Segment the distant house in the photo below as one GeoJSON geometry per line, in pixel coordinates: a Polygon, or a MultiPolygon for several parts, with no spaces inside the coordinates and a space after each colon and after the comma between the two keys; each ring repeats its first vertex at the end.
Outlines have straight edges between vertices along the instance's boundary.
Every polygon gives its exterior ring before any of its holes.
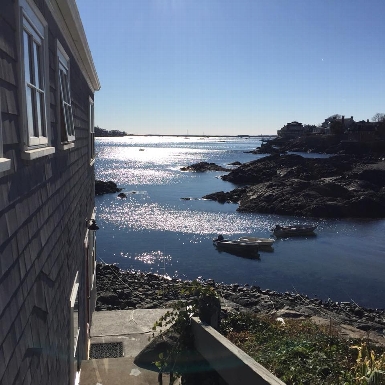
{"type": "Polygon", "coordinates": [[[330,134],[330,128],[333,122],[337,121],[341,123],[343,127],[347,140],[352,141],[364,141],[368,142],[371,141],[376,140],[377,134],[377,130],[378,122],[370,122],[368,118],[365,122],[365,120],[357,121],[359,122],[354,121],[353,116],[346,118],[343,115],[341,118],[333,117],[328,118],[322,123],[322,127],[325,131],[326,134],[330,134]]]}
{"type": "Polygon", "coordinates": [[[91,226],[94,215],[94,93],[100,86],[76,4],[74,0],[1,0],[0,11],[0,324],[0,384],[10,384],[74,384],[81,360],[87,358],[89,334],[95,300],[95,232],[91,226]]]}
{"type": "Polygon", "coordinates": [[[352,115],[350,118],[345,118],[345,116],[340,117],[342,118],[337,118],[335,115],[334,117],[330,117],[326,119],[325,120],[322,124],[321,126],[326,134],[330,134],[330,128],[333,122],[337,121],[342,123],[343,128],[344,126],[344,131],[348,130],[355,125],[355,122],[352,115]]]}
{"type": "Polygon", "coordinates": [[[288,123],[283,127],[279,130],[278,129],[277,134],[279,137],[288,138],[294,138],[299,137],[307,133],[308,129],[304,128],[303,124],[296,121],[295,121],[288,123]]]}
{"type": "Polygon", "coordinates": [[[366,121],[364,120],[357,122],[353,125],[346,131],[349,141],[371,142],[377,140],[378,138],[377,130],[378,122],[370,122],[368,118],[366,121]]]}

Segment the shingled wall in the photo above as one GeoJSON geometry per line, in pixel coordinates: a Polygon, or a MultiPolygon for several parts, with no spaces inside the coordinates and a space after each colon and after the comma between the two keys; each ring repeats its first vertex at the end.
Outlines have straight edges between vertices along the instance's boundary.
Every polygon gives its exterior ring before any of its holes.
{"type": "Polygon", "coordinates": [[[18,9],[16,0],[1,0],[0,13],[0,79],[1,127],[3,134],[3,156],[11,160],[11,169],[0,173],[0,383],[9,385],[16,384],[70,384],[71,351],[70,328],[70,297],[75,275],[79,271],[80,282],[79,295],[79,315],[82,325],[79,339],[81,360],[86,358],[86,293],[85,282],[86,266],[84,245],[87,229],[85,219],[90,217],[94,208],[94,166],[90,159],[89,122],[89,97],[93,98],[93,94],[52,16],[43,0],[35,1],[49,25],[49,61],[51,146],[56,147],[54,154],[28,161],[21,158],[22,146],[22,129],[20,125],[20,93],[24,89],[19,83],[19,67],[17,27],[18,9]],[[59,149],[57,101],[56,41],[57,37],[70,57],[70,82],[75,128],[75,147],[65,150],[59,149]]]}

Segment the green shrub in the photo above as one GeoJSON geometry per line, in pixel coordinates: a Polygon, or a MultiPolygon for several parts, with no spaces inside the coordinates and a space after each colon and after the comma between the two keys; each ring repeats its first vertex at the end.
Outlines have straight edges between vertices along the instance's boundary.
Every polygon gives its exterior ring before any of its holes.
{"type": "MultiPolygon", "coordinates": [[[[230,313],[221,323],[221,332],[231,341],[278,377],[288,385],[319,385],[324,384],[337,385],[370,384],[369,379],[382,376],[373,374],[385,369],[385,356],[383,348],[378,356],[364,343],[354,345],[357,341],[348,340],[339,336],[337,328],[316,325],[309,320],[286,320],[284,324],[268,317],[260,317],[252,314],[230,313]]],[[[382,382],[373,382],[372,385],[385,384],[382,382]]]]}

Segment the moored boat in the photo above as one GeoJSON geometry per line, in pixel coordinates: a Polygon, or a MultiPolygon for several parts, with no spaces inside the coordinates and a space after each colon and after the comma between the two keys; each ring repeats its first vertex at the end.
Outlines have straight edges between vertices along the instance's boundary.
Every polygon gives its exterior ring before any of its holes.
{"type": "Polygon", "coordinates": [[[213,244],[215,245],[218,250],[229,252],[229,253],[238,255],[249,258],[259,258],[259,255],[258,251],[260,246],[257,242],[237,240],[224,239],[223,237],[219,236],[218,238],[213,240],[213,244]]]}
{"type": "Polygon", "coordinates": [[[295,224],[287,226],[285,226],[277,225],[272,229],[271,230],[276,237],[294,236],[298,236],[315,235],[314,231],[317,227],[317,225],[309,225],[303,224],[301,225],[295,224]]]}
{"type": "Polygon", "coordinates": [[[239,238],[240,241],[252,242],[256,242],[261,247],[272,247],[274,242],[275,242],[275,239],[269,238],[265,238],[248,236],[244,236],[239,238]]]}

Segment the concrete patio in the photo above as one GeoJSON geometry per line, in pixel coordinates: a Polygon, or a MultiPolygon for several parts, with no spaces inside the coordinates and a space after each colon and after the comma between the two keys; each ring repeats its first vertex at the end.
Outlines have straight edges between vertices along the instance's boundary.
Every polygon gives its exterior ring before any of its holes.
{"type": "MultiPolygon", "coordinates": [[[[107,311],[97,312],[93,313],[93,324],[91,328],[91,344],[102,344],[120,342],[123,344],[123,349],[124,357],[116,358],[107,358],[84,360],[81,365],[80,385],[154,385],[158,384],[158,372],[146,370],[136,366],[133,361],[140,351],[148,344],[153,332],[152,328],[154,324],[160,317],[166,313],[167,309],[137,309],[135,310],[107,311]]],[[[168,383],[169,379],[168,375],[164,374],[164,383],[168,383]]]]}

